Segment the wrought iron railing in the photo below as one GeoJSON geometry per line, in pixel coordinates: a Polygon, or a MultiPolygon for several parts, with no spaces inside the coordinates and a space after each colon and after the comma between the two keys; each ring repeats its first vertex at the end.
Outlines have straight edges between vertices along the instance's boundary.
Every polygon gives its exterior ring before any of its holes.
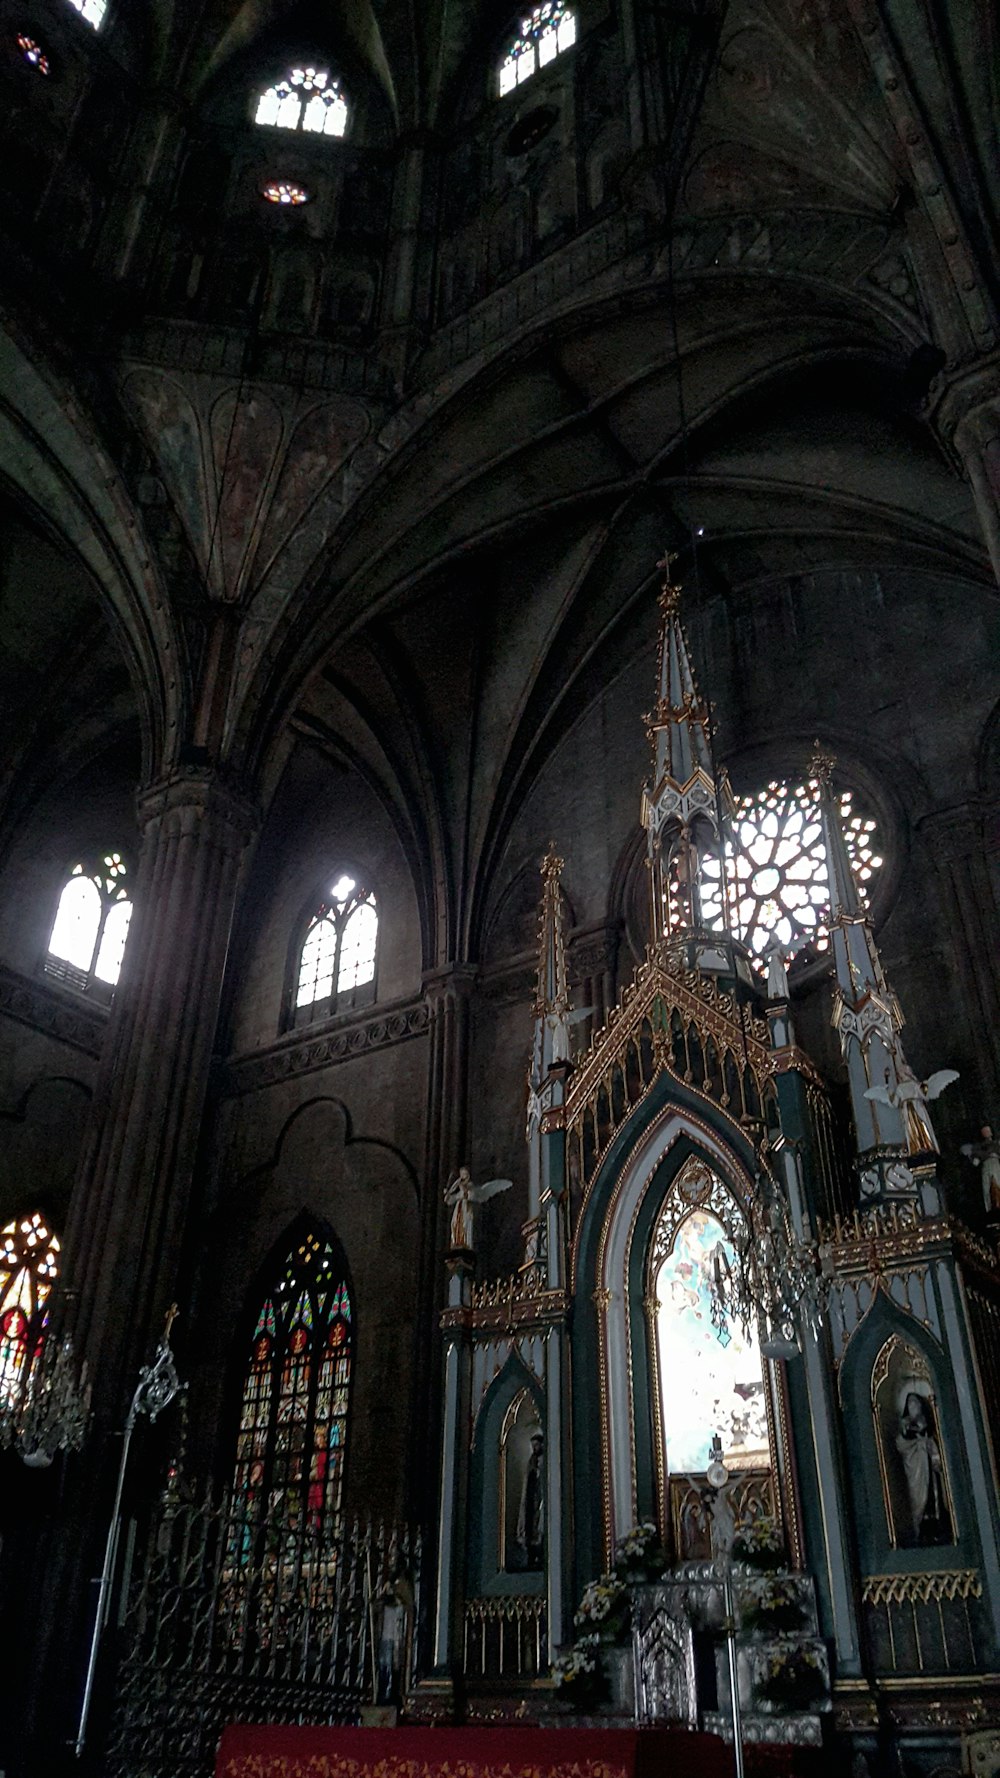
{"type": "Polygon", "coordinates": [[[228,1722],[353,1723],[362,1707],[394,1683],[405,1689],[412,1677],[413,1626],[419,1605],[419,1541],[405,1528],[357,1520],[346,1526],[304,1522],[280,1503],[267,1513],[245,1498],[217,1492],[192,1503],[168,1498],[150,1528],[123,1600],[119,1661],[106,1771],[111,1778],[199,1778],[212,1772],[218,1737],[228,1722]]]}

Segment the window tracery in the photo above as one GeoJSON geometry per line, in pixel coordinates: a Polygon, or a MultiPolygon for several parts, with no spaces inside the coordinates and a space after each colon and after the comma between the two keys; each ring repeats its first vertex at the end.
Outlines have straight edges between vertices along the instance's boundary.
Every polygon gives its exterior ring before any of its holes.
{"type": "Polygon", "coordinates": [[[576,14],[559,0],[545,0],[521,20],[519,33],[508,47],[500,66],[498,76],[500,97],[514,89],[574,44],[577,36],[576,14]]]}
{"type": "Polygon", "coordinates": [[[70,0],[70,3],[87,22],[95,29],[99,29],[105,16],[106,10],[106,0],[70,0]]]}
{"type": "Polygon", "coordinates": [[[263,186],[261,194],[267,202],[281,206],[298,207],[308,202],[311,194],[299,184],[288,181],[270,181],[263,186]]]}
{"type": "Polygon", "coordinates": [[[317,1229],[308,1229],[284,1258],[256,1316],[243,1388],[234,1483],[236,1496],[248,1518],[278,1515],[317,1534],[336,1532],[342,1510],[354,1341],[352,1306],[346,1279],[331,1242],[317,1229]]]}
{"type": "Polygon", "coordinates": [[[348,107],[339,79],[330,76],[329,71],[311,66],[296,66],[282,79],[258,95],[254,121],[259,125],[343,138],[347,129],[348,107]]]}
{"type": "Polygon", "coordinates": [[[44,1327],[44,1306],[58,1275],[60,1244],[39,1210],[11,1220],[0,1232],[0,1404],[16,1400],[25,1368],[41,1345],[44,1327]]]}
{"type": "MultiPolygon", "coordinates": [[[[774,934],[790,958],[809,945],[821,952],[828,946],[829,871],[820,815],[818,785],[813,779],[803,782],[775,781],[738,801],[725,863],[733,933],[759,959],[774,934]]],[[[872,881],[883,864],[876,820],[856,810],[854,793],[848,790],[839,797],[841,821],[851,862],[863,898],[866,902],[872,881]]],[[[708,854],[700,861],[702,914],[710,931],[724,926],[720,889],[721,869],[718,858],[708,854]]]]}
{"type": "Polygon", "coordinates": [[[294,997],[295,1018],[314,1018],[355,1004],[359,998],[370,1000],[374,987],[378,933],[378,917],[374,894],[344,873],[331,884],[328,894],[310,918],[299,956],[294,997]]]}
{"type": "Polygon", "coordinates": [[[61,892],[44,963],[45,973],[86,992],[98,983],[110,989],[118,983],[133,906],[124,881],[128,873],[120,852],[101,855],[98,862],[76,862],[61,892]]]}

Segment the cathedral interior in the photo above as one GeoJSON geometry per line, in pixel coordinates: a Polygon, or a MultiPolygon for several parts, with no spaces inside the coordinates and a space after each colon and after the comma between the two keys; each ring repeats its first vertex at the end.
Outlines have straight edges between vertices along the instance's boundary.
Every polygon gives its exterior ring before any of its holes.
{"type": "Polygon", "coordinates": [[[663,1721],[746,1741],[750,1770],[939,1777],[1000,1772],[1000,461],[1000,22],[981,0],[548,0],[523,15],[493,0],[0,0],[0,1647],[0,1768],[7,1778],[203,1778],[227,1722],[353,1723],[369,1705],[408,1723],[663,1721]],[[613,1574],[600,1694],[566,1652],[613,1574]],[[720,1575],[759,1627],[733,1631],[720,1575]]]}

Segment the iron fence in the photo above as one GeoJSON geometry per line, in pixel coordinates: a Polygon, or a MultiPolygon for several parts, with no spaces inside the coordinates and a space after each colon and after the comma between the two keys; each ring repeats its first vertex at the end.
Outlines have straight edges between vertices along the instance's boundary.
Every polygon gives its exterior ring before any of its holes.
{"type": "Polygon", "coordinates": [[[405,1688],[412,1678],[413,1628],[419,1604],[419,1540],[405,1527],[359,1520],[341,1526],[312,1522],[278,1504],[266,1511],[225,1491],[191,1502],[168,1497],[150,1527],[123,1594],[113,1715],[105,1769],[110,1778],[199,1778],[212,1773],[217,1741],[226,1722],[356,1723],[363,1704],[405,1688]]]}

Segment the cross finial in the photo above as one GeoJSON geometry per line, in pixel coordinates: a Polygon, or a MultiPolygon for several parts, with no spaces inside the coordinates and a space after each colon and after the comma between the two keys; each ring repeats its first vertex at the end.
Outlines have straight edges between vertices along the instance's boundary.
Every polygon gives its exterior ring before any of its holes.
{"type": "Polygon", "coordinates": [[[809,766],[810,775],[816,779],[822,787],[826,787],[830,785],[834,768],[837,762],[833,753],[825,752],[818,737],[814,742],[814,750],[809,766]]]}
{"type": "Polygon", "coordinates": [[[659,603],[665,615],[669,615],[677,610],[682,588],[671,579],[671,571],[678,558],[678,552],[667,551],[656,565],[664,573],[659,603]]]}

